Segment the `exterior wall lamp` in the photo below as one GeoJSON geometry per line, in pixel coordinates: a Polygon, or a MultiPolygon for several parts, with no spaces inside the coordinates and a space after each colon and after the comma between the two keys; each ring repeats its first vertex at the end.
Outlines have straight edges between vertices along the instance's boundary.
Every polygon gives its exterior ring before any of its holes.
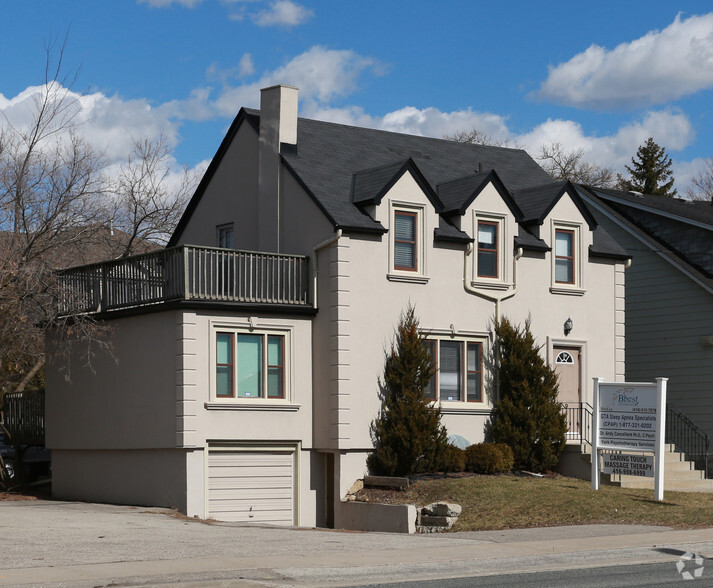
{"type": "Polygon", "coordinates": [[[573,328],[573,321],[569,318],[565,321],[564,326],[564,335],[567,336],[569,335],[573,328]]]}

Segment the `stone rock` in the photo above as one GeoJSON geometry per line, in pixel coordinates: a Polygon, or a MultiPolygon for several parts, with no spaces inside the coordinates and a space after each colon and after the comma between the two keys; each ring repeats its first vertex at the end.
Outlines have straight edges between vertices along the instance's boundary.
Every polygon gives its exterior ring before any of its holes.
{"type": "Polygon", "coordinates": [[[360,480],[356,480],[350,489],[347,493],[348,494],[356,494],[361,490],[364,488],[364,484],[363,480],[359,479],[360,480]]]}
{"type": "Polygon", "coordinates": [[[423,515],[445,517],[453,517],[457,518],[462,512],[462,507],[457,504],[441,502],[436,502],[423,507],[421,511],[423,515]]]}
{"type": "Polygon", "coordinates": [[[423,526],[428,526],[443,527],[449,529],[454,525],[458,518],[459,517],[454,517],[431,515],[422,515],[419,523],[423,526]]]}

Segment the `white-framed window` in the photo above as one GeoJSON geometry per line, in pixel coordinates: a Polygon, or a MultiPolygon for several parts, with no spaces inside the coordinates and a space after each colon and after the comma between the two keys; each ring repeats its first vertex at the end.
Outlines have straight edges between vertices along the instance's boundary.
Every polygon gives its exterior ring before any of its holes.
{"type": "Polygon", "coordinates": [[[389,266],[388,279],[424,283],[429,279],[425,276],[426,260],[426,251],[424,235],[424,210],[423,206],[391,203],[391,213],[389,266]]]}
{"type": "Polygon", "coordinates": [[[462,403],[464,407],[469,403],[484,403],[484,377],[483,379],[485,341],[473,339],[460,339],[448,337],[436,338],[430,336],[424,342],[431,353],[433,364],[433,375],[426,390],[426,396],[429,400],[452,403],[462,403]]]}
{"type": "Polygon", "coordinates": [[[561,223],[552,223],[552,249],[551,253],[552,265],[551,291],[555,293],[580,295],[584,293],[582,280],[583,272],[583,258],[581,238],[581,229],[580,225],[561,223]]]}
{"type": "Polygon", "coordinates": [[[216,227],[216,235],[217,247],[227,249],[233,249],[234,245],[234,227],[232,222],[228,224],[220,225],[216,227]]]}
{"type": "Polygon", "coordinates": [[[475,249],[473,276],[473,282],[485,286],[504,287],[506,276],[505,218],[476,212],[474,217],[475,249]]]}
{"type": "Polygon", "coordinates": [[[217,328],[214,335],[214,355],[215,359],[214,398],[219,401],[284,400],[289,398],[288,379],[289,334],[282,331],[259,331],[217,328]]]}

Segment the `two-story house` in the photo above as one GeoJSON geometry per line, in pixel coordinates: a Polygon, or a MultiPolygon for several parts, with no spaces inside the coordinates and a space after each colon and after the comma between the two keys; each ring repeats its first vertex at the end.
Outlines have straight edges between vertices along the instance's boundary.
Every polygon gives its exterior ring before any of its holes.
{"type": "Polygon", "coordinates": [[[379,410],[378,387],[384,359],[401,313],[411,303],[430,342],[437,369],[428,393],[440,405],[448,432],[478,443],[497,394],[489,366],[493,321],[505,315],[518,324],[529,318],[544,355],[560,374],[562,400],[572,405],[590,400],[592,376],[618,381],[624,378],[624,270],[629,256],[602,230],[572,184],[555,182],[522,150],[459,143],[297,118],[297,89],[280,85],[262,91],[260,111],[241,109],[212,161],[166,250],[125,260],[74,269],[60,275],[66,294],[64,313],[88,312],[112,329],[106,349],[93,347],[90,368],[83,359],[86,343],[74,342],[68,353],[59,336],[51,336],[47,384],[47,443],[53,452],[53,492],[59,498],[173,506],[192,516],[287,524],[340,526],[341,498],[363,473],[371,444],[368,426],[379,410]]]}

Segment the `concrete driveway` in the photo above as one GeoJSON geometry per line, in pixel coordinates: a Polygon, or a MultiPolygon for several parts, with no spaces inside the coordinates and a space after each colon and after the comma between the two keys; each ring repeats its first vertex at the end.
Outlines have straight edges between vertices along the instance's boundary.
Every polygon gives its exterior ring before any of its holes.
{"type": "Polygon", "coordinates": [[[179,517],[164,509],[47,501],[0,502],[0,585],[84,586],[170,584],[221,586],[241,582],[247,585],[348,585],[410,579],[454,577],[477,574],[560,569],[576,566],[603,566],[621,563],[621,549],[625,549],[627,562],[676,561],[675,550],[696,552],[706,557],[713,556],[713,529],[683,531],[666,528],[604,525],[545,529],[428,535],[403,535],[257,526],[228,523],[207,523],[179,517]],[[660,549],[662,545],[671,548],[671,553],[660,549]]]}

